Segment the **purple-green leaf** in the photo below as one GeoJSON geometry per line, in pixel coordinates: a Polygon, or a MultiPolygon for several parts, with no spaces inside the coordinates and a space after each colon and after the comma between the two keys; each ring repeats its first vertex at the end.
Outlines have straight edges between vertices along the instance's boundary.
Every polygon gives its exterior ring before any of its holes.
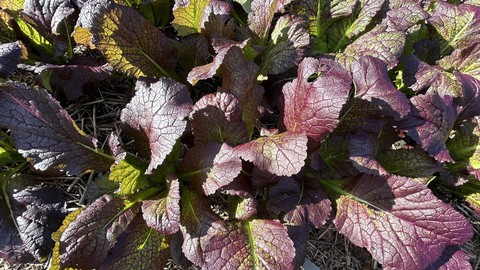
{"type": "Polygon", "coordinates": [[[16,83],[7,83],[0,85],[0,127],[10,129],[12,138],[18,151],[31,162],[36,169],[43,171],[50,169],[63,171],[69,175],[78,175],[89,170],[94,170],[99,172],[108,170],[113,160],[108,156],[96,150],[96,140],[90,137],[78,128],[69,115],[45,89],[33,89],[24,84],[16,83]]]}
{"type": "Polygon", "coordinates": [[[283,92],[285,101],[283,122],[288,130],[298,132],[305,132],[307,136],[317,141],[321,141],[327,135],[337,126],[342,106],[346,103],[351,86],[352,81],[348,72],[337,63],[331,60],[321,59],[306,58],[299,64],[298,77],[291,82],[284,85],[283,92]],[[312,82],[309,81],[312,75],[316,79],[312,82]]]}
{"type": "Polygon", "coordinates": [[[57,34],[61,33],[65,31],[66,24],[63,23],[67,18],[75,12],[74,5],[70,1],[58,0],[25,0],[23,9],[22,13],[26,15],[28,18],[34,22],[33,25],[41,32],[51,34],[57,34]]]}
{"type": "Polygon", "coordinates": [[[410,104],[405,94],[396,89],[389,78],[386,64],[382,61],[376,58],[369,56],[362,57],[351,65],[351,69],[356,91],[355,96],[364,99],[369,100],[383,111],[392,116],[397,120],[407,115],[410,111],[410,104]]]}
{"type": "Polygon", "coordinates": [[[472,237],[472,226],[466,218],[451,207],[435,197],[427,187],[411,179],[393,176],[383,177],[364,175],[353,181],[346,189],[346,194],[337,199],[337,214],[334,221],[337,230],[358,246],[367,248],[374,258],[381,263],[384,269],[421,269],[425,268],[439,259],[445,247],[464,243],[472,237]]]}
{"type": "Polygon", "coordinates": [[[122,111],[121,118],[122,122],[128,126],[137,138],[139,144],[148,145],[150,156],[150,163],[145,173],[150,174],[157,167],[162,164],[166,156],[172,151],[173,147],[184,131],[186,127],[186,122],[185,118],[190,114],[192,107],[192,101],[186,86],[170,79],[162,78],[156,82],[151,84],[144,80],[138,80],[136,86],[136,94],[122,111]]]}
{"type": "Polygon", "coordinates": [[[289,176],[298,173],[304,165],[307,157],[307,136],[303,133],[299,133],[287,131],[273,136],[261,137],[253,141],[234,147],[235,151],[242,159],[250,161],[260,169],[281,176],[289,176]]]}
{"type": "Polygon", "coordinates": [[[205,195],[213,195],[218,189],[223,187],[230,183],[240,174],[242,167],[242,163],[240,159],[235,153],[232,147],[224,143],[211,142],[207,144],[199,144],[188,150],[180,165],[180,177],[190,182],[195,186],[201,186],[205,195]]]}
{"type": "Polygon", "coordinates": [[[180,188],[178,179],[171,175],[171,179],[167,179],[167,184],[168,190],[165,191],[159,194],[142,202],[142,207],[143,217],[147,225],[163,235],[172,234],[178,231],[180,219],[180,188]]]}
{"type": "MultiPolygon", "coordinates": [[[[293,263],[295,252],[293,242],[288,235],[287,228],[277,220],[269,220],[253,219],[255,220],[240,222],[229,222],[219,228],[213,232],[208,231],[207,242],[203,250],[205,259],[204,268],[209,270],[232,269],[244,268],[247,269],[274,269],[293,270],[293,263]]],[[[213,227],[220,226],[214,223],[213,227]]]]}

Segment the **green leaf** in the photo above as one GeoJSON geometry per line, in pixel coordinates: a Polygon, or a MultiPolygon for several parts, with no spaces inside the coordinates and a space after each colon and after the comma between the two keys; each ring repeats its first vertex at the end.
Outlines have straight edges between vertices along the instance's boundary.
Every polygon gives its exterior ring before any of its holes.
{"type": "Polygon", "coordinates": [[[117,164],[113,164],[111,168],[111,172],[109,176],[109,180],[120,183],[119,195],[128,195],[136,193],[139,190],[148,187],[148,178],[145,174],[148,165],[131,155],[127,154],[126,158],[122,160],[117,164]]]}
{"type": "Polygon", "coordinates": [[[6,9],[17,12],[21,11],[23,8],[25,0],[0,0],[0,6],[2,9],[6,9]]]}
{"type": "Polygon", "coordinates": [[[176,1],[176,3],[173,11],[174,19],[172,25],[177,31],[179,36],[184,36],[196,33],[200,33],[204,10],[209,4],[211,0],[189,0],[187,5],[183,5],[180,3],[184,1],[176,1]]]}
{"type": "Polygon", "coordinates": [[[48,54],[52,56],[55,53],[54,48],[51,42],[44,37],[32,26],[23,20],[23,19],[18,18],[17,17],[16,22],[19,28],[23,35],[24,35],[31,41],[33,45],[48,54]]]}

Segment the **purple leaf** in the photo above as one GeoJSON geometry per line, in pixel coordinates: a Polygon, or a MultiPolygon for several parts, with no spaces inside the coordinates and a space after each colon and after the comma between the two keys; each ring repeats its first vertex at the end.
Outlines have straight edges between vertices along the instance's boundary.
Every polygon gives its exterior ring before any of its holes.
{"type": "Polygon", "coordinates": [[[352,81],[350,75],[338,64],[332,60],[322,59],[305,58],[299,65],[298,73],[298,77],[291,82],[284,85],[283,92],[285,100],[284,111],[284,124],[288,130],[298,132],[306,132],[307,136],[319,142],[336,127],[338,123],[341,110],[344,103],[346,103],[351,86],[352,81]],[[312,82],[308,81],[311,76],[319,76],[312,82]]]}
{"type": "Polygon", "coordinates": [[[20,58],[22,54],[22,46],[20,41],[10,43],[0,44],[0,79],[8,76],[16,70],[17,66],[20,62],[20,58]]]}
{"type": "Polygon", "coordinates": [[[246,125],[248,134],[251,135],[258,119],[260,114],[257,108],[263,96],[263,87],[257,85],[257,79],[259,68],[256,64],[248,60],[243,53],[240,47],[232,47],[228,52],[221,66],[222,78],[222,85],[219,91],[232,94],[239,102],[243,113],[242,118],[246,125]]]}
{"type": "Polygon", "coordinates": [[[202,65],[207,64],[207,60],[209,56],[208,47],[209,43],[207,38],[200,34],[193,34],[182,38],[178,46],[178,62],[181,67],[185,70],[190,70],[194,67],[202,65]]]}
{"type": "Polygon", "coordinates": [[[468,75],[480,81],[480,43],[476,43],[471,46],[464,49],[458,49],[454,51],[449,55],[440,60],[438,64],[446,70],[450,70],[454,69],[458,71],[463,74],[468,75]]]}
{"type": "Polygon", "coordinates": [[[24,14],[31,20],[34,22],[33,25],[40,31],[38,32],[58,34],[64,31],[66,26],[63,21],[75,12],[74,6],[70,1],[60,0],[25,0],[24,4],[24,8],[22,12],[24,14]]]}
{"type": "Polygon", "coordinates": [[[167,180],[167,186],[169,189],[162,193],[142,202],[142,207],[143,217],[147,225],[163,235],[168,234],[172,234],[178,231],[180,219],[180,192],[179,181],[174,176],[167,180]]]}
{"type": "Polygon", "coordinates": [[[414,55],[409,55],[405,61],[405,67],[404,80],[405,84],[413,90],[419,92],[428,89],[429,92],[437,92],[443,95],[449,95],[455,97],[461,96],[462,87],[454,75],[437,66],[431,66],[419,60],[414,55]]]}
{"type": "Polygon", "coordinates": [[[186,86],[170,79],[162,78],[158,81],[150,84],[144,80],[138,80],[135,88],[137,93],[122,111],[121,120],[140,138],[147,139],[150,150],[150,163],[145,173],[149,174],[158,166],[162,164],[166,156],[172,151],[173,147],[184,131],[186,127],[186,122],[185,118],[190,114],[192,107],[192,101],[186,86]]]}
{"type": "Polygon", "coordinates": [[[19,175],[12,178],[8,184],[8,192],[11,197],[10,202],[12,207],[13,215],[15,216],[21,238],[26,248],[37,260],[42,261],[46,259],[54,246],[54,242],[50,235],[58,229],[67,213],[66,204],[65,200],[61,197],[62,191],[52,186],[48,186],[40,183],[34,177],[27,175],[19,175]]]}
{"type": "Polygon", "coordinates": [[[243,221],[247,221],[249,219],[253,216],[257,214],[257,200],[256,200],[250,195],[251,196],[241,197],[230,197],[229,204],[230,204],[234,202],[234,207],[233,211],[234,213],[230,215],[232,218],[243,221]]]}
{"type": "Polygon", "coordinates": [[[360,131],[350,138],[349,142],[350,150],[350,159],[355,168],[359,171],[363,173],[374,175],[388,175],[389,173],[384,169],[380,163],[376,158],[376,154],[379,146],[379,142],[376,137],[365,133],[360,131]]]}
{"type": "Polygon", "coordinates": [[[429,15],[416,1],[402,1],[400,5],[388,11],[386,20],[388,25],[390,29],[394,29],[398,31],[405,32],[410,28],[418,23],[428,19],[429,15]]]}
{"type": "Polygon", "coordinates": [[[471,270],[472,266],[466,253],[457,246],[447,246],[444,250],[440,258],[431,265],[427,269],[450,270],[471,270]]]}
{"type": "Polygon", "coordinates": [[[204,267],[204,260],[203,251],[205,246],[208,242],[208,232],[212,233],[219,228],[212,226],[214,222],[222,223],[221,219],[210,209],[210,203],[208,198],[197,194],[187,189],[182,189],[181,206],[182,211],[181,216],[180,229],[182,233],[184,240],[182,247],[182,250],[186,257],[195,264],[204,267]]]}
{"type": "Polygon", "coordinates": [[[251,4],[251,11],[248,15],[248,26],[261,40],[265,40],[268,34],[272,20],[274,15],[275,9],[277,5],[277,1],[273,0],[253,0],[251,4]]]}
{"type": "Polygon", "coordinates": [[[334,221],[337,230],[356,245],[367,248],[374,258],[381,263],[384,269],[423,269],[439,259],[445,247],[464,243],[472,237],[472,227],[468,220],[450,206],[437,199],[427,187],[413,180],[407,178],[392,176],[386,178],[364,175],[354,181],[346,190],[351,196],[342,195],[337,201],[337,214],[334,221]]]}
{"type": "Polygon", "coordinates": [[[456,75],[457,79],[461,82],[462,88],[462,94],[461,98],[454,99],[454,102],[460,106],[459,111],[459,115],[456,122],[461,122],[462,120],[469,119],[476,116],[480,115],[480,81],[468,75],[464,75],[458,72],[454,75],[456,75]]]}
{"type": "Polygon", "coordinates": [[[108,254],[109,249],[113,246],[119,234],[124,231],[136,215],[139,209],[130,209],[122,213],[122,209],[125,207],[123,200],[106,195],[104,195],[93,203],[79,214],[75,220],[71,222],[61,236],[59,242],[59,255],[60,265],[62,269],[68,267],[86,269],[98,268],[108,254]]]}
{"type": "Polygon", "coordinates": [[[205,262],[203,266],[206,269],[212,270],[245,268],[248,269],[256,268],[293,270],[293,263],[295,252],[292,240],[288,236],[287,228],[276,220],[267,220],[253,219],[255,220],[240,222],[230,222],[223,226],[213,225],[213,227],[220,227],[213,232],[209,230],[204,252],[205,262]]]}
{"type": "Polygon", "coordinates": [[[268,51],[264,55],[262,59],[261,72],[263,74],[279,74],[286,71],[291,68],[296,66],[303,59],[304,53],[310,42],[310,38],[307,31],[304,26],[305,23],[297,18],[293,18],[289,15],[286,15],[279,18],[271,35],[270,44],[269,42],[268,51]]]}
{"type": "Polygon", "coordinates": [[[425,150],[438,161],[441,162],[453,161],[445,144],[456,120],[457,114],[455,107],[452,102],[453,98],[449,95],[442,97],[437,93],[428,93],[424,95],[419,95],[412,98],[411,101],[415,108],[415,113],[417,113],[420,118],[424,120],[423,124],[408,129],[408,135],[421,145],[424,150],[425,150]]]}
{"type": "Polygon", "coordinates": [[[189,73],[187,77],[187,81],[193,85],[194,85],[200,80],[204,80],[212,77],[216,74],[217,70],[221,65],[225,57],[231,48],[236,47],[242,48],[247,45],[248,40],[241,42],[236,42],[220,43],[221,42],[214,39],[211,44],[218,49],[216,49],[217,54],[214,58],[212,62],[201,66],[194,67],[189,73]],[[219,42],[220,44],[214,45],[219,42]]]}
{"type": "Polygon", "coordinates": [[[410,104],[405,94],[396,89],[389,78],[386,64],[382,61],[376,58],[369,56],[364,56],[358,61],[353,63],[351,66],[352,75],[356,90],[356,96],[370,101],[380,108],[381,110],[386,112],[397,120],[407,115],[410,111],[410,104]]]}
{"type": "Polygon", "coordinates": [[[64,171],[69,175],[78,175],[88,170],[107,171],[112,161],[104,154],[97,151],[95,144],[96,140],[88,136],[78,128],[66,111],[44,89],[33,89],[19,83],[7,83],[0,86],[0,127],[10,129],[13,140],[18,151],[31,162],[36,169],[43,171],[50,169],[64,171]]]}
{"type": "Polygon", "coordinates": [[[224,142],[232,146],[248,141],[249,137],[247,131],[246,126],[242,119],[242,114],[243,114],[238,101],[233,95],[226,93],[217,93],[203,96],[193,107],[193,111],[190,117],[191,119],[192,130],[195,137],[195,143],[220,142],[224,142]]]}
{"type": "Polygon", "coordinates": [[[280,134],[267,137],[261,137],[253,141],[235,147],[235,152],[237,152],[240,157],[251,162],[260,169],[281,176],[289,176],[298,173],[305,163],[305,159],[307,158],[307,136],[302,133],[297,133],[288,131],[280,134]]]}
{"type": "Polygon", "coordinates": [[[213,195],[218,189],[223,187],[232,182],[234,178],[240,174],[242,167],[242,163],[240,159],[235,153],[232,147],[226,144],[212,142],[207,144],[199,144],[188,150],[180,165],[181,177],[192,183],[192,185],[197,186],[201,185],[204,193],[207,195],[213,195]]]}
{"type": "Polygon", "coordinates": [[[324,225],[329,218],[332,209],[330,201],[320,185],[316,180],[308,179],[302,179],[299,177],[288,177],[280,180],[274,187],[270,189],[269,196],[270,198],[267,203],[267,207],[269,212],[275,215],[284,214],[283,220],[290,224],[297,226],[306,226],[318,228],[324,225]]]}
{"type": "Polygon", "coordinates": [[[166,265],[170,256],[170,236],[166,235],[162,235],[148,227],[140,215],[137,215],[128,226],[124,232],[119,236],[115,245],[108,253],[108,254],[101,266],[101,269],[113,270],[120,269],[136,269],[140,270],[161,269],[166,265]]]}

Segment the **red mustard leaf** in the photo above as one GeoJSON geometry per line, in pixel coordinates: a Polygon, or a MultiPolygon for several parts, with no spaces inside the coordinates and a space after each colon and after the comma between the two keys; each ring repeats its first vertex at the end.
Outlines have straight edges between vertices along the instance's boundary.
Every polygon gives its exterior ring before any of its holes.
{"type": "Polygon", "coordinates": [[[170,236],[162,235],[146,225],[143,219],[140,215],[137,215],[128,226],[124,232],[119,236],[115,245],[108,253],[108,254],[101,266],[101,269],[111,270],[124,269],[136,269],[140,270],[163,269],[170,257],[170,236]]]}
{"type": "Polygon", "coordinates": [[[248,26],[262,41],[265,40],[268,34],[277,4],[277,0],[253,0],[251,4],[251,11],[248,15],[248,26]]]}
{"type": "Polygon", "coordinates": [[[96,150],[96,140],[90,137],[78,128],[69,115],[45,89],[32,89],[24,84],[16,83],[7,83],[0,85],[0,127],[10,129],[13,140],[18,151],[31,162],[36,169],[43,171],[50,169],[64,171],[69,175],[78,175],[88,170],[107,171],[111,164],[111,160],[96,150]]]}
{"type": "Polygon", "coordinates": [[[334,221],[337,230],[358,246],[367,248],[374,258],[381,263],[384,269],[423,269],[439,259],[445,247],[464,243],[472,237],[472,227],[468,220],[450,206],[437,199],[426,186],[408,178],[394,176],[386,177],[363,175],[350,184],[346,190],[350,195],[342,195],[337,201],[337,214],[334,221]]]}
{"type": "Polygon", "coordinates": [[[148,175],[158,166],[162,164],[165,158],[171,151],[177,140],[183,133],[186,127],[186,122],[185,118],[189,115],[192,107],[192,101],[186,86],[170,79],[162,78],[156,82],[151,84],[143,80],[138,80],[136,86],[136,94],[122,111],[121,119],[138,137],[148,139],[148,143],[150,150],[150,162],[146,172],[148,175]]]}
{"type": "Polygon", "coordinates": [[[461,82],[462,88],[462,96],[453,101],[460,106],[461,106],[457,120],[457,122],[461,122],[462,120],[469,119],[476,116],[480,115],[480,81],[470,76],[455,72],[457,79],[461,82]]]}
{"type": "Polygon", "coordinates": [[[220,143],[224,142],[232,146],[248,141],[248,135],[245,124],[242,119],[242,111],[239,102],[233,95],[226,93],[217,93],[203,96],[194,106],[190,121],[195,138],[195,143],[203,143],[215,141],[220,143]]]}
{"type": "Polygon", "coordinates": [[[227,53],[223,62],[221,65],[222,79],[222,84],[220,91],[232,94],[239,102],[243,113],[242,118],[246,125],[248,134],[251,135],[258,119],[260,114],[257,108],[263,96],[263,87],[257,85],[257,79],[259,68],[256,64],[248,60],[243,53],[240,47],[232,47],[227,53]]]}
{"type": "Polygon", "coordinates": [[[376,155],[379,145],[378,139],[374,136],[360,131],[358,132],[350,138],[349,143],[350,159],[355,168],[359,171],[363,173],[375,175],[387,175],[389,174],[382,166],[376,158],[376,155]]]}
{"type": "Polygon", "coordinates": [[[163,235],[168,234],[172,234],[178,231],[180,219],[180,191],[179,182],[177,178],[166,179],[169,189],[162,193],[149,199],[142,201],[142,207],[143,217],[147,225],[163,235]]]}
{"type": "Polygon", "coordinates": [[[265,170],[273,174],[281,176],[289,176],[298,173],[305,163],[305,159],[307,158],[307,137],[305,134],[288,131],[280,134],[266,137],[261,137],[253,141],[235,147],[235,150],[242,159],[250,161],[261,170],[265,170]]]}
{"type": "Polygon", "coordinates": [[[457,246],[447,246],[444,250],[441,257],[427,269],[450,270],[471,270],[472,266],[466,253],[457,246]]]}
{"type": "Polygon", "coordinates": [[[382,61],[371,56],[362,57],[351,65],[351,69],[356,91],[356,96],[370,101],[396,119],[400,119],[410,112],[410,104],[405,94],[396,89],[389,78],[386,64],[382,61]]]}
{"type": "Polygon", "coordinates": [[[270,198],[267,203],[268,211],[275,215],[284,214],[283,220],[296,226],[306,226],[318,228],[324,225],[330,216],[331,209],[331,202],[322,188],[316,180],[306,179],[299,179],[300,177],[291,177],[281,179],[274,187],[270,189],[269,196],[270,198]]]}
{"type": "Polygon", "coordinates": [[[352,81],[348,72],[337,63],[331,60],[321,59],[305,58],[300,64],[298,70],[298,77],[291,82],[284,85],[283,92],[285,100],[284,111],[284,124],[288,130],[298,132],[306,132],[307,136],[315,140],[320,141],[336,127],[339,121],[340,112],[348,97],[352,81]],[[318,77],[312,82],[309,81],[311,76],[318,77]]]}
{"type": "Polygon", "coordinates": [[[181,206],[182,211],[181,216],[180,229],[182,233],[184,241],[182,246],[182,250],[186,257],[195,264],[200,266],[204,266],[204,260],[203,251],[206,243],[208,243],[208,232],[212,233],[217,228],[212,226],[214,222],[222,223],[218,215],[213,212],[210,207],[210,202],[208,198],[197,194],[187,189],[182,189],[181,206]]]}
{"type": "Polygon", "coordinates": [[[439,162],[453,161],[445,144],[456,120],[457,114],[455,107],[452,102],[453,98],[449,95],[442,97],[437,93],[428,93],[424,95],[417,95],[411,99],[412,103],[415,107],[415,112],[424,120],[423,124],[408,129],[408,135],[421,145],[424,150],[425,150],[439,162]]]}
{"type": "Polygon", "coordinates": [[[91,269],[98,268],[107,255],[109,250],[115,242],[119,234],[123,232],[136,215],[137,209],[130,209],[121,214],[121,212],[124,207],[123,200],[106,195],[98,199],[79,214],[75,220],[71,222],[61,236],[59,242],[59,255],[60,265],[62,269],[70,267],[84,269],[91,269]]]}
{"type": "Polygon", "coordinates": [[[17,69],[17,66],[20,62],[20,58],[22,54],[22,48],[21,44],[18,40],[17,42],[6,43],[4,44],[0,44],[0,79],[8,76],[17,69]]]}
{"type": "Polygon", "coordinates": [[[224,143],[223,144],[212,142],[207,144],[199,144],[188,150],[180,165],[181,178],[185,179],[192,183],[193,186],[197,186],[201,185],[204,193],[208,195],[214,194],[218,189],[225,186],[234,180],[234,178],[240,174],[242,167],[242,163],[240,159],[235,153],[232,147],[224,143]]]}
{"type": "Polygon", "coordinates": [[[65,31],[65,25],[63,22],[66,18],[73,14],[75,11],[73,4],[69,1],[59,0],[25,0],[23,9],[22,13],[28,16],[34,23],[33,25],[38,28],[39,32],[44,32],[49,33],[58,34],[65,31]]]}
{"type": "MultiPolygon", "coordinates": [[[[204,249],[204,254],[205,262],[203,266],[207,270],[234,269],[242,268],[249,269],[276,269],[293,270],[293,263],[295,252],[293,242],[288,236],[287,228],[277,220],[267,220],[253,219],[255,220],[240,222],[229,222],[214,231],[209,231],[207,242],[204,249]]],[[[214,226],[220,227],[216,223],[214,226]]]]}

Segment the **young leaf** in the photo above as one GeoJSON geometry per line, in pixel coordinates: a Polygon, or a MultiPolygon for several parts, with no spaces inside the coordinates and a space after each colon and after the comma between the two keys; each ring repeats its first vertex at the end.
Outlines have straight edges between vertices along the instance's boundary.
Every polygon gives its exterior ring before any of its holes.
{"type": "Polygon", "coordinates": [[[295,255],[295,251],[292,240],[288,236],[287,228],[277,220],[269,220],[253,219],[255,220],[240,222],[230,222],[219,228],[213,233],[209,230],[204,251],[204,255],[205,259],[204,268],[210,270],[246,268],[247,269],[276,269],[293,270],[293,260],[295,255]]]}
{"type": "Polygon", "coordinates": [[[124,206],[122,199],[112,197],[108,195],[104,195],[89,206],[78,215],[75,220],[66,225],[63,233],[57,242],[59,255],[59,268],[64,269],[69,267],[83,269],[93,269],[99,267],[108,254],[109,249],[113,246],[119,234],[124,231],[135,217],[139,209],[129,209],[122,213],[124,206]]]}
{"type": "Polygon", "coordinates": [[[78,175],[88,170],[107,171],[112,163],[112,158],[96,150],[95,141],[78,128],[66,111],[44,89],[33,89],[19,83],[8,83],[0,85],[0,127],[10,129],[13,140],[18,151],[32,163],[36,169],[43,171],[50,169],[64,171],[69,175],[78,175]]]}
{"type": "Polygon", "coordinates": [[[411,101],[415,107],[414,111],[420,118],[424,120],[423,124],[414,127],[408,128],[408,135],[414,139],[418,143],[432,156],[439,162],[453,161],[445,144],[456,120],[457,114],[456,110],[452,102],[453,98],[450,96],[441,97],[438,93],[428,93],[424,95],[419,95],[412,98],[411,101]]]}
{"type": "Polygon", "coordinates": [[[234,148],[235,152],[242,158],[251,162],[260,169],[281,176],[289,176],[298,173],[303,166],[304,166],[307,155],[307,136],[303,133],[299,133],[288,131],[283,133],[265,137],[261,137],[255,140],[238,146],[234,148]]]}
{"type": "Polygon", "coordinates": [[[355,180],[346,190],[349,195],[342,195],[337,201],[337,214],[334,221],[337,230],[358,246],[367,248],[374,258],[386,269],[402,268],[409,269],[423,269],[439,259],[445,247],[464,243],[469,240],[472,235],[472,228],[468,220],[450,206],[437,199],[427,187],[407,178],[392,176],[386,178],[364,175],[355,180]]]}
{"type": "Polygon", "coordinates": [[[376,58],[369,56],[365,56],[351,65],[351,69],[356,91],[355,96],[368,100],[397,120],[407,115],[410,111],[410,103],[405,94],[396,89],[389,78],[386,64],[382,61],[376,58]]]}
{"type": "Polygon", "coordinates": [[[246,126],[242,119],[242,111],[239,102],[233,95],[226,93],[218,93],[205,95],[194,105],[192,114],[190,116],[193,133],[195,137],[195,143],[220,142],[220,143],[224,142],[232,146],[248,141],[249,137],[247,131],[246,126]]]}
{"type": "Polygon", "coordinates": [[[186,122],[185,118],[189,115],[192,108],[192,101],[186,86],[170,79],[162,78],[158,81],[151,84],[144,80],[138,80],[136,84],[136,94],[122,111],[121,119],[132,131],[137,138],[138,142],[145,144],[146,139],[148,142],[150,157],[150,163],[145,173],[151,174],[152,170],[161,165],[165,158],[172,150],[178,138],[180,138],[186,127],[186,122]]]}
{"type": "Polygon", "coordinates": [[[205,144],[199,144],[188,150],[180,165],[181,177],[184,178],[190,182],[195,186],[202,186],[203,192],[207,195],[213,195],[218,189],[223,187],[232,182],[234,178],[240,174],[242,167],[242,163],[239,157],[235,153],[232,147],[224,143],[223,144],[212,142],[205,144]]]}
{"type": "Polygon", "coordinates": [[[26,175],[18,175],[9,180],[8,185],[8,192],[11,198],[10,201],[12,209],[20,235],[26,249],[39,261],[45,261],[48,257],[54,245],[50,235],[59,228],[63,219],[67,215],[66,201],[61,197],[62,193],[59,189],[39,183],[36,178],[26,175]]]}
{"type": "Polygon", "coordinates": [[[93,1],[89,1],[82,9],[77,27],[86,27],[93,35],[91,42],[104,53],[106,58],[114,68],[131,76],[139,77],[144,76],[160,77],[162,76],[172,78],[176,76],[174,69],[175,63],[173,41],[167,37],[133,8],[112,3],[108,3],[93,1]]]}
{"type": "Polygon", "coordinates": [[[436,3],[436,7],[428,22],[436,31],[436,36],[441,46],[441,55],[448,54],[452,49],[463,49],[478,42],[478,38],[480,37],[480,8],[464,4],[456,6],[447,2],[440,1],[436,3]]]}
{"type": "Polygon", "coordinates": [[[0,44],[0,78],[5,78],[15,71],[17,68],[17,66],[20,62],[20,58],[22,55],[22,46],[20,41],[15,42],[7,43],[3,44],[0,44]]]}
{"type": "Polygon", "coordinates": [[[307,136],[319,142],[338,125],[341,110],[343,105],[347,100],[352,81],[348,72],[337,63],[331,60],[321,59],[306,58],[299,64],[298,77],[291,82],[284,85],[283,92],[285,101],[284,110],[284,124],[288,130],[298,132],[306,132],[307,136]],[[309,81],[312,75],[316,79],[312,82],[309,81]]]}
{"type": "Polygon", "coordinates": [[[180,219],[180,191],[179,182],[174,175],[167,176],[167,184],[168,190],[165,191],[153,197],[142,202],[142,206],[143,218],[148,226],[154,229],[159,233],[163,235],[172,234],[178,231],[180,219]]]}
{"type": "Polygon", "coordinates": [[[267,205],[268,211],[277,215],[284,212],[283,220],[296,226],[305,226],[319,228],[324,225],[330,216],[331,209],[331,202],[322,188],[315,180],[307,179],[300,179],[300,177],[282,178],[274,187],[270,189],[267,205]]]}
{"type": "Polygon", "coordinates": [[[257,85],[257,79],[259,68],[257,65],[247,59],[240,48],[235,46],[228,51],[222,64],[221,63],[222,81],[222,85],[219,91],[232,94],[239,102],[243,113],[242,118],[246,125],[248,134],[251,135],[258,119],[260,114],[257,108],[263,95],[264,90],[262,86],[257,85]]]}
{"type": "Polygon", "coordinates": [[[146,225],[144,221],[139,214],[128,226],[124,232],[119,236],[115,245],[109,252],[101,266],[100,269],[112,270],[121,269],[136,269],[140,270],[161,269],[166,265],[170,256],[170,236],[162,235],[146,225]]]}
{"type": "Polygon", "coordinates": [[[181,0],[175,0],[175,5],[173,9],[174,20],[172,21],[172,25],[177,31],[179,36],[185,36],[196,33],[200,33],[202,25],[202,20],[204,16],[204,12],[205,8],[210,4],[210,0],[191,0],[187,1],[181,0]]]}
{"type": "Polygon", "coordinates": [[[148,165],[144,163],[133,156],[127,154],[125,158],[118,162],[118,164],[113,164],[110,170],[111,172],[108,177],[110,181],[120,183],[120,188],[118,192],[119,195],[127,195],[134,194],[140,190],[149,187],[148,178],[145,174],[148,165]]]}
{"type": "Polygon", "coordinates": [[[306,49],[309,44],[310,40],[309,36],[306,30],[303,26],[304,22],[286,15],[279,18],[271,35],[271,38],[267,50],[262,59],[260,74],[279,74],[293,67],[299,63],[303,57],[306,49]]]}

